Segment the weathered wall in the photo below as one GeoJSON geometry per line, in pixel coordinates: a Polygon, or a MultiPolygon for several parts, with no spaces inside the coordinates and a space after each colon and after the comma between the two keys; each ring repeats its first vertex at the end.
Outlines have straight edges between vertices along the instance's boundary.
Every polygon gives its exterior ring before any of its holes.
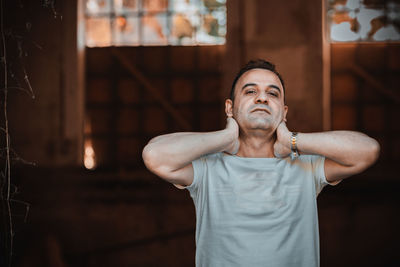
{"type": "Polygon", "coordinates": [[[229,90],[231,82],[237,70],[250,59],[263,58],[274,63],[285,81],[287,106],[289,106],[288,121],[288,127],[300,131],[313,131],[322,130],[322,94],[323,88],[322,83],[322,65],[323,61],[322,54],[322,1],[294,1],[252,0],[246,1],[234,0],[228,2],[228,32],[227,55],[229,63],[226,67],[225,90],[229,90]]]}
{"type": "MultiPolygon", "coordinates": [[[[83,55],[77,35],[82,22],[77,23],[76,1],[70,2],[57,2],[56,10],[63,16],[54,18],[51,9],[42,7],[39,0],[25,5],[25,9],[29,10],[32,27],[29,37],[43,48],[29,47],[29,56],[25,58],[27,71],[37,99],[33,100],[17,91],[10,96],[10,120],[11,132],[15,149],[25,159],[45,166],[56,165],[69,165],[81,162],[83,123],[84,114],[83,109],[83,55]],[[19,112],[19,106],[30,112],[19,112]]],[[[247,60],[255,58],[266,58],[275,63],[285,79],[287,91],[287,103],[289,107],[288,122],[290,128],[300,131],[322,130],[322,84],[321,7],[317,2],[307,5],[302,1],[293,1],[287,3],[272,1],[243,1],[233,0],[228,2],[228,35],[226,59],[219,64],[224,65],[224,84],[220,91],[221,97],[221,106],[228,95],[233,76],[247,60]]],[[[220,111],[221,119],[225,115],[220,111]]]]}
{"type": "MultiPolygon", "coordinates": [[[[21,57],[36,99],[31,99],[28,95],[16,89],[10,89],[8,111],[13,149],[24,159],[42,166],[69,165],[74,165],[81,161],[83,128],[83,77],[84,73],[82,44],[78,45],[77,24],[77,1],[60,1],[53,12],[52,7],[44,7],[41,1],[6,1],[8,27],[16,34],[22,35],[23,49],[27,56],[21,57]],[[28,24],[32,25],[30,30],[23,29],[28,24]]],[[[22,66],[9,49],[9,57],[15,61],[13,67],[15,72],[22,72],[22,66]]],[[[24,90],[29,88],[22,76],[17,77],[24,90]]],[[[14,79],[9,79],[11,85],[14,79]]]]}
{"type": "Polygon", "coordinates": [[[91,130],[85,134],[85,138],[93,143],[93,148],[96,154],[96,160],[99,167],[109,166],[116,168],[143,168],[141,152],[150,139],[161,134],[180,131],[212,131],[222,129],[225,122],[218,115],[223,113],[223,106],[219,98],[223,71],[222,64],[224,53],[224,46],[177,46],[165,47],[129,47],[107,48],[88,48],[86,52],[87,66],[86,107],[87,117],[91,130]],[[126,65],[133,67],[135,71],[130,71],[126,65]]]}

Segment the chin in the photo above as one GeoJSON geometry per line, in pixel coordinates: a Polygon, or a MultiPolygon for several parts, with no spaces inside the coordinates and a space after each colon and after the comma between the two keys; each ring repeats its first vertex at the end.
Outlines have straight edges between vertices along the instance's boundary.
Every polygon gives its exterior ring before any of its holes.
{"type": "Polygon", "coordinates": [[[249,128],[256,130],[270,130],[274,127],[271,124],[267,123],[251,123],[249,128]]]}
{"type": "Polygon", "coordinates": [[[271,122],[268,118],[250,118],[249,120],[249,124],[257,128],[267,128],[267,129],[272,127],[273,126],[271,122]]]}

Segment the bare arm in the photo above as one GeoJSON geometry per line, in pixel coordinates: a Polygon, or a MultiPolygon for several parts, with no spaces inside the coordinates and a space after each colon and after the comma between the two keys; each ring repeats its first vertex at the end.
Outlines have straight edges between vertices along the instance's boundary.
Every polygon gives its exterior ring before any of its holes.
{"type": "MultiPolygon", "coordinates": [[[[325,176],[329,182],[334,182],[361,172],[371,166],[379,158],[380,147],[377,141],[360,132],[348,131],[327,131],[329,132],[311,133],[298,133],[297,146],[300,154],[318,154],[326,157],[325,164],[325,176]]],[[[281,155],[290,153],[290,140],[291,132],[287,129],[286,124],[282,123],[277,130],[278,141],[276,146],[281,155]]]]}
{"type": "Polygon", "coordinates": [[[201,133],[188,133],[190,132],[168,134],[156,137],[149,142],[144,149],[142,154],[145,165],[151,171],[162,178],[174,184],[186,186],[190,185],[193,180],[193,168],[191,162],[206,154],[225,151],[232,153],[237,149],[238,143],[238,125],[233,119],[228,118],[226,128],[220,131],[201,133]]]}

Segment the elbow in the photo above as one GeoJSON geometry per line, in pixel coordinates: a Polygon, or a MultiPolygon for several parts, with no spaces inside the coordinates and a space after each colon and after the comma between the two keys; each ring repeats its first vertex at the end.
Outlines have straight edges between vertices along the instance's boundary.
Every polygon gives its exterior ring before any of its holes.
{"type": "Polygon", "coordinates": [[[381,151],[380,145],[376,140],[372,139],[371,143],[368,145],[367,149],[364,153],[363,169],[365,169],[373,165],[378,159],[380,155],[380,149],[381,151]]]}
{"type": "Polygon", "coordinates": [[[381,148],[379,143],[374,139],[373,138],[373,142],[371,144],[369,153],[370,163],[371,165],[375,163],[378,159],[380,155],[380,152],[381,148]]]}
{"type": "Polygon", "coordinates": [[[348,170],[351,170],[350,175],[353,175],[358,174],[366,170],[370,167],[378,160],[380,153],[380,147],[379,143],[375,140],[374,139],[372,143],[367,146],[361,153],[360,157],[354,157],[357,158],[357,161],[350,165],[347,166],[351,168],[348,170]]]}
{"type": "Polygon", "coordinates": [[[156,158],[156,154],[151,144],[147,144],[144,148],[142,152],[142,158],[145,165],[150,171],[154,172],[156,169],[157,163],[156,165],[157,160],[156,158]]]}
{"type": "Polygon", "coordinates": [[[157,139],[160,137],[156,137],[152,139],[151,139],[143,149],[142,154],[142,158],[145,165],[149,170],[154,172],[155,169],[158,164],[159,160],[160,150],[158,145],[157,144],[157,139]]]}
{"type": "Polygon", "coordinates": [[[145,165],[147,169],[161,178],[168,177],[170,170],[164,163],[161,157],[160,156],[161,154],[159,150],[154,147],[152,143],[148,143],[144,148],[142,152],[142,158],[145,165]]]}

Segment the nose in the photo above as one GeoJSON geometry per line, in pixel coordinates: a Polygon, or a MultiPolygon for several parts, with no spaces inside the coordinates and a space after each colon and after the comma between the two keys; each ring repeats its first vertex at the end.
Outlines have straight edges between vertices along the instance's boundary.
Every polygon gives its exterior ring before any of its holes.
{"type": "Polygon", "coordinates": [[[260,104],[260,103],[264,104],[268,103],[268,98],[266,93],[264,92],[260,92],[256,97],[255,102],[260,104]]]}

